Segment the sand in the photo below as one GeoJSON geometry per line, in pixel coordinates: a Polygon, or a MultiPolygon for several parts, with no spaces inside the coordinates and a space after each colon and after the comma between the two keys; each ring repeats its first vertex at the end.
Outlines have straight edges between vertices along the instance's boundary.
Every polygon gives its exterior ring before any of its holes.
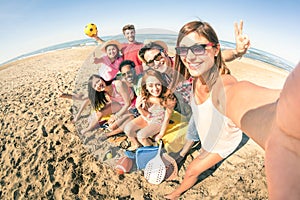
{"type": "MultiPolygon", "coordinates": [[[[71,100],[58,98],[59,94],[58,88],[69,93],[83,91],[85,86],[79,87],[80,79],[82,73],[90,74],[82,69],[85,61],[96,47],[79,47],[65,50],[59,50],[31,57],[5,65],[0,72],[1,118],[0,175],[1,179],[0,188],[0,199],[163,199],[163,195],[173,190],[183,179],[185,170],[195,154],[189,155],[184,165],[180,168],[179,175],[175,180],[161,183],[160,185],[152,185],[145,180],[140,171],[136,171],[120,176],[116,174],[113,168],[95,157],[83,142],[78,133],[79,126],[72,122],[72,111],[78,109],[78,105],[71,100]]],[[[240,149],[223,162],[215,169],[208,170],[201,175],[197,184],[182,195],[182,199],[268,199],[264,161],[264,151],[250,139],[245,138],[243,145],[240,149]]],[[[281,88],[288,73],[258,61],[243,58],[229,64],[233,74],[240,80],[250,80],[267,87],[281,88]]],[[[88,110],[84,112],[88,116],[88,110]]]]}

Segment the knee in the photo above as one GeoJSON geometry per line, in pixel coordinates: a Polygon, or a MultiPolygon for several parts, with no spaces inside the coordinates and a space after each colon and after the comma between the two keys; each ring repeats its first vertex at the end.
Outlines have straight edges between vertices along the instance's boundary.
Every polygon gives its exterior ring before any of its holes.
{"type": "Polygon", "coordinates": [[[190,177],[197,178],[200,174],[198,170],[197,170],[192,166],[188,166],[188,167],[185,174],[186,177],[190,177]]]}
{"type": "Polygon", "coordinates": [[[132,130],[131,126],[127,126],[127,124],[124,128],[123,132],[129,137],[135,137],[136,135],[136,133],[132,130]]]}

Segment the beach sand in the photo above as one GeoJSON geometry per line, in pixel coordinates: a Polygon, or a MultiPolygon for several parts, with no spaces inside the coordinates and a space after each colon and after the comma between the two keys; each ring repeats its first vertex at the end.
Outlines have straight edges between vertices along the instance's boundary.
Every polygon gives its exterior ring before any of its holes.
{"type": "MultiPolygon", "coordinates": [[[[183,179],[188,164],[193,159],[194,153],[188,156],[184,165],[180,168],[179,175],[175,180],[161,183],[160,185],[152,185],[145,180],[141,171],[132,172],[121,176],[117,175],[112,167],[98,160],[83,143],[77,131],[80,127],[72,123],[72,111],[78,109],[78,105],[71,100],[58,98],[59,94],[58,88],[68,93],[84,91],[84,87],[78,87],[82,82],[82,73],[91,74],[83,69],[84,63],[96,47],[79,47],[70,49],[56,51],[38,55],[5,65],[0,72],[1,118],[0,175],[1,179],[0,188],[0,199],[138,199],[163,199],[163,195],[174,190],[183,179]]],[[[182,195],[182,199],[268,199],[264,162],[264,151],[250,139],[244,137],[243,146],[223,162],[215,169],[208,170],[201,175],[197,184],[182,195]]],[[[240,80],[249,80],[261,85],[273,88],[281,88],[288,73],[258,61],[243,58],[228,64],[233,74],[240,80]]],[[[86,109],[85,114],[90,113],[86,109]]]]}

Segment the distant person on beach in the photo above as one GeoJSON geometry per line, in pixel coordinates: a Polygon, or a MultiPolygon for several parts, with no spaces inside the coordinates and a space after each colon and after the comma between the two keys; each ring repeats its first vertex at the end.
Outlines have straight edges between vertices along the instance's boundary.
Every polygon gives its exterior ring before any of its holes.
{"type": "MultiPolygon", "coordinates": [[[[127,40],[127,43],[123,43],[122,46],[121,51],[124,60],[130,60],[134,62],[135,64],[136,73],[140,75],[143,71],[143,67],[141,62],[138,57],[138,52],[143,45],[143,43],[137,42],[135,36],[135,29],[134,25],[128,24],[123,27],[122,30],[124,36],[127,40]]],[[[98,35],[98,33],[95,35],[91,37],[93,38],[100,44],[104,43],[104,39],[103,41],[98,35]]]]}
{"type": "Polygon", "coordinates": [[[192,161],[188,167],[183,181],[179,187],[171,193],[164,197],[168,199],[178,199],[180,195],[194,185],[197,181],[198,176],[204,171],[220,161],[232,152],[240,139],[240,133],[228,131],[235,130],[239,127],[265,150],[266,156],[266,172],[270,199],[299,199],[300,195],[300,187],[299,183],[300,173],[298,169],[300,168],[300,127],[299,123],[300,117],[300,111],[299,107],[300,97],[299,91],[300,81],[300,63],[289,76],[282,91],[262,87],[246,81],[239,82],[230,74],[228,69],[222,63],[219,41],[215,32],[207,22],[195,21],[184,25],[179,32],[176,48],[176,58],[175,69],[182,73],[183,77],[187,78],[193,76],[192,109],[196,127],[201,141],[201,150],[199,156],[192,161]],[[215,128],[224,122],[230,122],[231,119],[233,123],[220,127],[221,133],[215,128]],[[211,133],[210,129],[214,129],[211,133]]]}
{"type": "Polygon", "coordinates": [[[127,85],[126,83],[120,80],[105,81],[103,78],[98,75],[92,75],[88,81],[88,99],[84,101],[74,120],[75,123],[79,118],[82,112],[87,105],[91,104],[93,109],[89,120],[89,124],[87,128],[81,130],[81,134],[85,134],[86,132],[91,131],[97,127],[102,118],[106,116],[110,116],[108,121],[111,129],[117,128],[119,123],[120,123],[124,120],[127,120],[128,114],[130,114],[128,110],[130,107],[134,98],[134,95],[132,91],[127,85]]]}
{"type": "Polygon", "coordinates": [[[141,84],[142,86],[141,95],[137,96],[136,103],[136,107],[140,114],[137,118],[135,118],[124,126],[124,131],[128,138],[131,143],[131,145],[128,150],[133,151],[142,145],[143,146],[150,146],[153,144],[149,137],[155,136],[155,140],[157,141],[163,137],[165,133],[168,124],[175,105],[175,100],[173,95],[169,91],[164,80],[159,72],[153,70],[149,70],[144,72],[141,84]]]}

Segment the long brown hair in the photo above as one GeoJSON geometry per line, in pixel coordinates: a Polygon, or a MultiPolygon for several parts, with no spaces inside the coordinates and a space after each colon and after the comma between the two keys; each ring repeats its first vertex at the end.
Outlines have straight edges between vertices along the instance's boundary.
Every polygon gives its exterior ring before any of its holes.
{"type": "Polygon", "coordinates": [[[88,97],[91,102],[93,109],[98,110],[98,111],[102,109],[109,101],[106,97],[106,92],[104,91],[98,91],[93,88],[92,83],[94,78],[99,78],[103,80],[105,82],[106,86],[108,86],[112,84],[113,80],[109,81],[105,81],[102,77],[96,74],[94,74],[89,78],[88,83],[88,97]]]}
{"type": "Polygon", "coordinates": [[[150,69],[150,70],[145,71],[142,79],[141,82],[142,87],[141,91],[141,95],[145,97],[147,98],[145,99],[149,99],[150,95],[149,91],[146,88],[146,81],[149,76],[151,76],[155,77],[161,82],[162,86],[162,90],[160,95],[159,96],[160,99],[163,100],[164,100],[166,94],[169,93],[166,82],[164,80],[162,77],[161,73],[157,71],[153,70],[150,69]]]}
{"type": "MultiPolygon", "coordinates": [[[[176,46],[179,46],[180,43],[185,36],[193,32],[195,32],[204,37],[210,42],[218,46],[219,42],[217,35],[212,27],[206,22],[197,21],[193,21],[186,24],[180,29],[179,34],[177,40],[176,46]]],[[[180,72],[174,75],[174,82],[173,86],[175,86],[183,79],[179,76],[181,75],[187,80],[191,76],[188,70],[183,63],[179,55],[176,54],[175,59],[175,71],[180,72]]],[[[214,59],[214,62],[217,67],[220,74],[230,74],[230,71],[226,66],[223,60],[220,52],[214,59]]]]}

